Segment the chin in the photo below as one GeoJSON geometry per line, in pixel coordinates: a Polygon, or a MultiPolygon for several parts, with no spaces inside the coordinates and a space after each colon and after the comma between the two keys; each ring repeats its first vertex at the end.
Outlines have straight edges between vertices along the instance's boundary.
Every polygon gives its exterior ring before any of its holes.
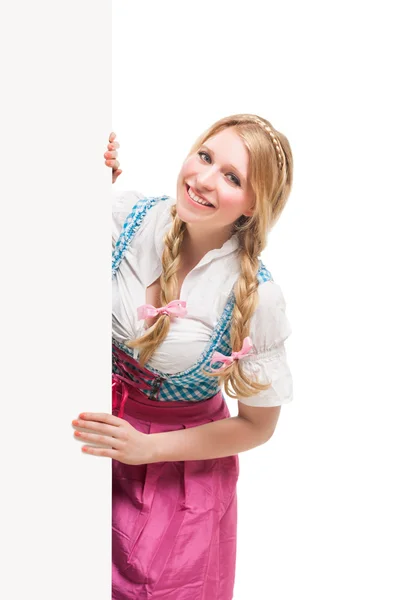
{"type": "Polygon", "coordinates": [[[184,209],[179,201],[179,199],[178,198],[176,204],[177,214],[178,216],[183,222],[188,223],[195,221],[196,221],[196,218],[186,210],[184,209]]]}
{"type": "Polygon", "coordinates": [[[184,198],[184,187],[181,187],[177,194],[176,203],[177,215],[183,222],[187,223],[196,222],[198,219],[197,215],[193,214],[193,213],[187,205],[184,198]]]}

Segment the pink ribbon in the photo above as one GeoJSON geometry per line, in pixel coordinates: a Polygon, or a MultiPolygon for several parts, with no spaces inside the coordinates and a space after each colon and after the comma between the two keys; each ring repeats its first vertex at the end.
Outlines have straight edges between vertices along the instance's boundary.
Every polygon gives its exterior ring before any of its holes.
{"type": "Polygon", "coordinates": [[[146,304],[141,306],[137,309],[138,319],[141,320],[161,314],[165,314],[174,317],[182,317],[186,316],[187,312],[186,307],[186,301],[177,300],[173,300],[165,306],[157,308],[150,304],[146,304]]]}
{"type": "Polygon", "coordinates": [[[136,361],[132,357],[124,356],[121,350],[113,349],[113,364],[122,372],[127,376],[112,372],[112,410],[118,410],[118,417],[123,418],[124,414],[125,406],[131,392],[134,396],[136,390],[144,391],[145,390],[151,390],[152,386],[149,382],[138,369],[132,368],[136,361]],[[133,376],[133,379],[128,376],[133,376]]]}
{"type": "Polygon", "coordinates": [[[123,418],[124,412],[124,407],[128,398],[129,394],[128,388],[124,381],[123,377],[117,374],[113,373],[112,376],[112,410],[118,409],[118,417],[123,418]],[[121,400],[119,401],[118,393],[121,395],[121,400]]]}
{"type": "MultiPolygon", "coordinates": [[[[213,353],[210,363],[218,362],[223,362],[226,366],[230,364],[235,360],[238,360],[247,355],[252,348],[253,347],[252,342],[249,336],[244,339],[242,347],[240,351],[233,352],[229,357],[217,351],[213,353]]],[[[211,371],[216,371],[220,369],[211,369],[211,371]]]]}

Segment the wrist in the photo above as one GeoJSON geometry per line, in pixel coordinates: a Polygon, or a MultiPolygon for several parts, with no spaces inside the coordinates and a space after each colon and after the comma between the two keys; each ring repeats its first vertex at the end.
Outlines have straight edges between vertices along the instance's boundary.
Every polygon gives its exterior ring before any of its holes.
{"type": "Polygon", "coordinates": [[[151,464],[156,462],[160,462],[162,460],[159,455],[158,448],[156,442],[158,437],[154,434],[144,434],[146,439],[146,457],[147,455],[146,463],[151,464]]]}

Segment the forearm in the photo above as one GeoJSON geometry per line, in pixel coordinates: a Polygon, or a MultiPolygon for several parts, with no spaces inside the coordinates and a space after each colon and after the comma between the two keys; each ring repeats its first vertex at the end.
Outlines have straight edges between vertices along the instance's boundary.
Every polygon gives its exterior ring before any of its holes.
{"type": "Polygon", "coordinates": [[[152,453],[149,463],[169,461],[199,460],[219,458],[234,455],[258,446],[266,442],[273,434],[262,430],[249,420],[236,416],[189,428],[174,431],[150,434],[152,453]]]}

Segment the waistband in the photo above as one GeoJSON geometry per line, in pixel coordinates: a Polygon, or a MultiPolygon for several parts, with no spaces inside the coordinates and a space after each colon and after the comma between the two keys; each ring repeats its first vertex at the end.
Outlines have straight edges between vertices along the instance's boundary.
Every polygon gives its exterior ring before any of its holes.
{"type": "Polygon", "coordinates": [[[164,401],[149,399],[143,390],[153,390],[152,382],[156,378],[155,374],[140,365],[137,361],[113,345],[114,363],[121,373],[112,373],[112,410],[117,412],[117,416],[122,418],[125,412],[134,417],[156,422],[173,424],[181,421],[185,423],[196,422],[204,418],[219,418],[226,413],[227,407],[221,391],[209,398],[198,401],[164,401]]]}
{"type": "Polygon", "coordinates": [[[195,423],[205,418],[212,420],[225,415],[226,407],[225,400],[220,390],[215,396],[204,400],[192,402],[182,401],[167,401],[151,400],[144,395],[139,389],[130,387],[117,375],[113,374],[113,390],[112,399],[113,411],[118,411],[118,416],[122,418],[125,413],[139,419],[153,422],[174,424],[183,423],[195,423]]]}

